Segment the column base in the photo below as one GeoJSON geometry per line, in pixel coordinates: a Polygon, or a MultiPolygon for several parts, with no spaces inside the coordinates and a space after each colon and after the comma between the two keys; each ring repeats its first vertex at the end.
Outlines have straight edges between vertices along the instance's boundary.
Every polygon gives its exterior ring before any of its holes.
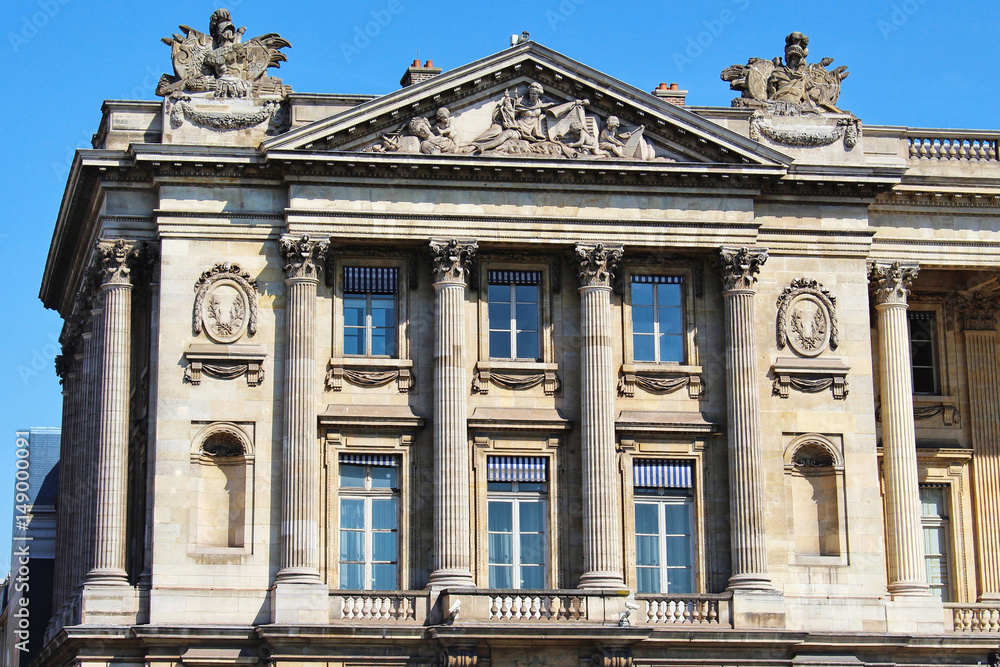
{"type": "Polygon", "coordinates": [[[322,584],[322,580],[317,570],[310,568],[284,568],[277,573],[276,582],[281,583],[308,584],[317,585],[322,584]]]}
{"type": "Polygon", "coordinates": [[[140,606],[140,597],[136,589],[127,585],[114,584],[108,585],[87,582],[83,588],[80,601],[80,625],[137,625],[140,606]]]}
{"type": "Polygon", "coordinates": [[[758,590],[736,589],[733,591],[732,608],[732,621],[734,629],[747,628],[786,628],[786,608],[784,595],[776,590],[758,590]]]}
{"type": "Polygon", "coordinates": [[[462,569],[440,569],[434,571],[429,577],[427,589],[432,589],[455,588],[477,588],[470,571],[462,569]]]}
{"type": "Polygon", "coordinates": [[[730,578],[727,589],[734,591],[742,590],[747,591],[775,591],[773,584],[769,576],[765,574],[753,573],[744,573],[746,574],[735,575],[730,578]]]}
{"type": "Polygon", "coordinates": [[[582,589],[624,590],[626,587],[621,573],[608,571],[604,572],[597,571],[584,573],[580,578],[577,588],[582,589]]]}
{"type": "Polygon", "coordinates": [[[109,568],[103,568],[101,569],[94,569],[87,573],[85,580],[85,585],[112,586],[129,586],[127,574],[124,570],[109,568]]]}
{"type": "Polygon", "coordinates": [[[330,603],[328,587],[322,583],[292,583],[285,581],[277,581],[271,589],[271,623],[285,625],[324,625],[330,622],[330,603]]]}
{"type": "Polygon", "coordinates": [[[931,595],[929,586],[924,582],[901,581],[892,583],[887,586],[888,593],[895,599],[898,597],[928,597],[931,595]]]}

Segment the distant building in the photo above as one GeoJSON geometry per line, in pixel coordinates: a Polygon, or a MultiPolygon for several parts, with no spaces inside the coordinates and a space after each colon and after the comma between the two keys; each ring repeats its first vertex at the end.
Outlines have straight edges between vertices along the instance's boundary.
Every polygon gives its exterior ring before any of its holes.
{"type": "MultiPolygon", "coordinates": [[[[838,101],[845,68],[806,62],[806,36],[789,34],[782,59],[754,58],[722,74],[742,96],[725,108],[693,107],[675,86],[647,93],[528,40],[449,72],[415,61],[397,89],[378,97],[296,93],[265,73],[288,43],[274,34],[241,42],[227,11],[218,11],[207,35],[186,26],[170,39],[175,71],[160,81],[161,102],[108,101],[93,146],[75,158],[48,255],[40,297],[63,316],[64,486],[74,502],[60,502],[54,613],[39,665],[573,667],[965,665],[988,661],[1000,641],[1000,389],[996,314],[1000,257],[1000,133],[864,125],[838,101]]],[[[661,46],[633,44],[636,59],[661,46]]]]}
{"type": "Polygon", "coordinates": [[[4,667],[27,666],[41,648],[47,622],[52,613],[52,605],[56,526],[56,515],[60,446],[60,428],[35,427],[24,431],[17,431],[13,453],[17,462],[15,478],[9,482],[14,488],[14,510],[12,535],[11,570],[4,584],[0,622],[3,650],[0,663],[4,667]]]}

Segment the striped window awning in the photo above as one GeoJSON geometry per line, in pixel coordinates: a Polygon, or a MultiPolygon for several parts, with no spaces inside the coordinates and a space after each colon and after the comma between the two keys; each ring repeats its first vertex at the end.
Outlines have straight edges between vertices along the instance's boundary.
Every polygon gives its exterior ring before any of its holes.
{"type": "Polygon", "coordinates": [[[684,280],[682,276],[643,275],[632,274],[632,283],[655,284],[682,284],[684,280]]]}
{"type": "Polygon", "coordinates": [[[372,454],[345,454],[341,453],[339,459],[341,464],[364,465],[390,467],[399,467],[399,457],[394,455],[372,454]]]}
{"type": "Polygon", "coordinates": [[[489,284],[539,285],[541,282],[541,271],[517,271],[495,270],[488,270],[488,280],[489,284]]]}
{"type": "Polygon", "coordinates": [[[907,311],[908,319],[913,320],[933,320],[935,315],[935,311],[907,311]]]}
{"type": "Polygon", "coordinates": [[[539,457],[488,456],[487,461],[487,478],[489,482],[547,482],[547,457],[539,457]]]}
{"type": "Polygon", "coordinates": [[[693,463],[689,461],[648,459],[636,459],[633,463],[633,483],[635,487],[688,489],[693,487],[693,463]]]}
{"type": "Polygon", "coordinates": [[[344,285],[343,289],[345,293],[368,293],[393,294],[397,293],[398,277],[398,269],[394,267],[354,267],[344,266],[344,285]]]}

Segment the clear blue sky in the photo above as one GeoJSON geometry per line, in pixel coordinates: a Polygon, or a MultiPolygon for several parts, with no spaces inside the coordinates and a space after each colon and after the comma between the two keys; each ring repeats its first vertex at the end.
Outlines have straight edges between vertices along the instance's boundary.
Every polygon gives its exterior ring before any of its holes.
{"type": "MultiPolygon", "coordinates": [[[[237,26],[247,26],[247,37],[275,31],[293,43],[277,75],[300,92],[383,94],[393,91],[407,65],[418,56],[448,70],[504,49],[511,34],[529,31],[533,40],[642,89],[651,90],[660,82],[676,82],[689,92],[689,104],[727,106],[734,95],[719,77],[722,68],[754,56],[770,58],[782,54],[785,34],[797,29],[810,37],[810,62],[829,56],[850,69],[839,103],[867,123],[920,127],[1000,128],[1000,81],[987,71],[1000,60],[1000,15],[994,3],[929,0],[853,0],[823,1],[706,0],[698,3],[647,0],[614,4],[593,0],[509,0],[505,2],[370,0],[274,3],[255,0],[131,2],[100,0],[4,0],[0,15],[0,70],[3,74],[2,173],[4,212],[0,233],[0,269],[6,296],[0,340],[3,399],[0,413],[0,545],[9,541],[15,429],[60,423],[61,398],[53,364],[61,321],[55,313],[43,309],[37,297],[45,259],[73,151],[86,146],[98,127],[102,99],[156,99],[153,92],[160,73],[172,71],[168,47],[159,41],[183,23],[205,32],[211,12],[222,5],[231,9],[237,26]]],[[[6,571],[8,549],[0,547],[0,570],[6,571]]]]}

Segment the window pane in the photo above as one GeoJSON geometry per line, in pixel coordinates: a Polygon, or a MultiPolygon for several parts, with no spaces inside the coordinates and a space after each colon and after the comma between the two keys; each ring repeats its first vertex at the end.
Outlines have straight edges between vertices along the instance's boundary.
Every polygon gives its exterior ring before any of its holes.
{"type": "Polygon", "coordinates": [[[919,368],[915,367],[913,370],[913,392],[923,394],[934,394],[936,391],[933,368],[919,368]]]}
{"type": "Polygon", "coordinates": [[[343,304],[344,310],[344,326],[362,327],[366,325],[366,319],[365,315],[366,309],[366,299],[364,295],[345,295],[343,304]]]}
{"type": "Polygon", "coordinates": [[[488,482],[487,487],[487,491],[496,491],[507,492],[512,491],[514,485],[510,482],[488,482]]]}
{"type": "Polygon", "coordinates": [[[654,566],[659,564],[659,538],[654,535],[636,535],[636,559],[637,565],[654,566]]]}
{"type": "Polygon", "coordinates": [[[340,464],[340,486],[347,488],[364,488],[365,484],[365,473],[364,466],[360,465],[346,464],[340,464]]]}
{"type": "Polygon", "coordinates": [[[675,362],[679,363],[684,361],[683,337],[675,335],[660,335],[660,362],[675,362]]]}
{"type": "Polygon", "coordinates": [[[688,503],[682,504],[664,504],[663,508],[665,515],[665,529],[667,534],[690,534],[690,515],[688,503]]]}
{"type": "Polygon", "coordinates": [[[691,570],[686,568],[672,569],[667,570],[667,576],[668,584],[667,591],[671,594],[689,594],[693,592],[691,570]]]}
{"type": "Polygon", "coordinates": [[[654,333],[654,309],[651,307],[639,307],[633,306],[632,311],[633,331],[637,333],[654,333]]]}
{"type": "Polygon", "coordinates": [[[395,300],[394,296],[388,295],[372,295],[372,326],[377,327],[395,327],[395,300]]]}
{"type": "Polygon", "coordinates": [[[512,519],[512,510],[511,503],[507,502],[491,501],[488,505],[488,530],[491,532],[512,532],[513,528],[512,519]]]}
{"type": "Polygon", "coordinates": [[[395,354],[395,329],[372,329],[372,345],[371,356],[391,356],[395,354]]]}
{"type": "Polygon", "coordinates": [[[518,482],[518,490],[524,492],[533,492],[544,493],[546,490],[544,482],[518,482]]]}
{"type": "Polygon", "coordinates": [[[545,576],[544,567],[540,566],[531,566],[527,567],[521,567],[521,578],[520,587],[524,589],[541,589],[545,588],[545,576]]]}
{"type": "Polygon", "coordinates": [[[491,358],[503,358],[507,359],[511,358],[511,341],[509,331],[491,331],[489,335],[489,353],[491,358]]]}
{"type": "Polygon", "coordinates": [[[519,505],[519,528],[522,533],[539,532],[543,532],[544,520],[544,505],[540,502],[521,502],[519,505]]]}
{"type": "Polygon", "coordinates": [[[941,555],[947,553],[947,538],[944,530],[940,527],[927,527],[925,526],[923,530],[926,555],[941,555]]]}
{"type": "Polygon", "coordinates": [[[911,359],[914,366],[933,366],[933,346],[928,342],[913,342],[911,346],[911,359]]]}
{"type": "Polygon", "coordinates": [[[652,335],[643,335],[635,334],[633,340],[633,352],[635,361],[655,361],[654,338],[652,335]]]}
{"type": "Polygon", "coordinates": [[[664,307],[659,309],[660,325],[660,333],[669,333],[678,334],[683,333],[683,318],[682,311],[678,308],[670,308],[664,307]]]}
{"type": "Polygon", "coordinates": [[[690,541],[688,537],[684,536],[669,536],[665,538],[667,563],[669,565],[690,566],[690,541]]]}
{"type": "Polygon", "coordinates": [[[364,501],[360,499],[341,498],[341,528],[356,529],[363,529],[364,514],[363,509],[364,501]]]}
{"type": "Polygon", "coordinates": [[[363,355],[366,353],[365,344],[365,330],[360,328],[345,328],[344,333],[344,353],[347,355],[363,355]]]}
{"type": "Polygon", "coordinates": [[[635,530],[637,534],[652,534],[654,535],[658,533],[658,525],[657,506],[650,504],[635,504],[635,530]]]}
{"type": "Polygon", "coordinates": [[[361,564],[342,564],[340,566],[340,588],[347,590],[360,590],[364,589],[363,575],[365,567],[361,564]]]}
{"type": "Polygon", "coordinates": [[[516,334],[517,358],[522,359],[536,359],[539,357],[538,346],[538,334],[535,332],[521,332],[516,334]]]}
{"type": "Polygon", "coordinates": [[[932,487],[921,487],[919,492],[922,505],[922,514],[926,517],[943,517],[948,515],[944,510],[945,506],[944,501],[944,489],[932,487]]]}
{"type": "Polygon", "coordinates": [[[538,303],[538,285],[520,285],[515,287],[515,299],[517,302],[528,303],[538,303]]]}
{"type": "Polygon", "coordinates": [[[538,308],[537,304],[527,304],[519,303],[516,307],[516,323],[518,331],[533,331],[537,332],[538,328],[538,308]]]}
{"type": "Polygon", "coordinates": [[[545,548],[544,543],[544,535],[540,534],[522,534],[520,537],[520,564],[539,565],[544,563],[545,548]]]}
{"type": "Polygon", "coordinates": [[[638,283],[632,282],[632,303],[633,307],[640,305],[647,305],[651,306],[653,303],[653,284],[647,283],[638,283]]]}
{"type": "Polygon", "coordinates": [[[372,499],[372,528],[376,530],[393,530],[397,528],[396,517],[396,499],[392,498],[386,499],[372,499]]]}
{"type": "Polygon", "coordinates": [[[373,488],[397,488],[397,468],[389,466],[372,466],[371,471],[373,488]]]}
{"type": "Polygon", "coordinates": [[[340,561],[364,561],[364,533],[360,531],[356,531],[340,530],[340,561]]]}
{"type": "Polygon", "coordinates": [[[373,580],[373,590],[393,590],[397,589],[397,566],[394,564],[376,564],[372,566],[373,580]]]}
{"type": "Polygon", "coordinates": [[[389,562],[395,562],[397,559],[397,541],[395,532],[376,532],[372,534],[372,548],[373,552],[372,557],[372,561],[389,562]]]}
{"type": "Polygon", "coordinates": [[[510,330],[511,322],[511,306],[506,303],[493,303],[491,302],[488,307],[489,319],[489,326],[491,330],[510,330]]]}
{"type": "Polygon", "coordinates": [[[508,566],[501,566],[491,565],[489,568],[489,584],[490,588],[499,589],[509,589],[513,588],[512,579],[513,568],[508,566]]]}
{"type": "Polygon", "coordinates": [[[659,305],[666,306],[681,306],[681,284],[657,284],[657,301],[659,305]]]}
{"type": "Polygon", "coordinates": [[[494,564],[513,564],[512,539],[512,535],[501,533],[497,534],[490,534],[488,539],[489,547],[489,563],[494,564]]]}
{"type": "Polygon", "coordinates": [[[504,285],[489,285],[488,292],[488,299],[489,303],[510,302],[510,287],[509,283],[504,285]]]}
{"type": "Polygon", "coordinates": [[[637,592],[641,594],[646,593],[660,593],[659,570],[656,568],[637,567],[637,592]]]}

